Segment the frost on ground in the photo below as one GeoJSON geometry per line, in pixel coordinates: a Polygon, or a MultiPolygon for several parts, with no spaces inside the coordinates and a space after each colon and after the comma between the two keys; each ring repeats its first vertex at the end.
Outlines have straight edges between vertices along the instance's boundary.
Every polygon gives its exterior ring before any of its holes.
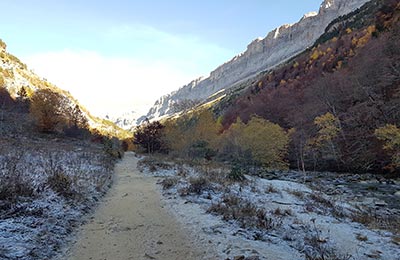
{"type": "Polygon", "coordinates": [[[82,222],[82,216],[91,208],[107,189],[111,181],[111,175],[113,168],[113,162],[103,151],[101,146],[81,141],[40,139],[20,142],[10,139],[0,139],[0,259],[19,259],[23,260],[50,259],[59,252],[72,230],[82,222]]]}
{"type": "Polygon", "coordinates": [[[195,239],[209,255],[209,259],[302,259],[313,260],[320,259],[343,260],[380,259],[391,260],[400,259],[399,231],[400,223],[398,210],[392,209],[391,221],[386,221],[388,217],[378,212],[387,212],[375,207],[387,207],[387,204],[371,203],[367,209],[352,201],[356,194],[327,195],[324,190],[329,191],[329,185],[319,186],[308,179],[309,186],[298,182],[302,180],[282,175],[287,180],[270,179],[248,176],[242,181],[234,181],[229,179],[230,170],[223,167],[210,164],[190,165],[180,162],[163,162],[161,158],[143,158],[140,164],[142,172],[160,178],[159,183],[168,209],[188,228],[195,239]],[[374,209],[375,215],[364,215],[374,209]],[[373,225],[372,229],[370,223],[381,225],[373,225]]]}

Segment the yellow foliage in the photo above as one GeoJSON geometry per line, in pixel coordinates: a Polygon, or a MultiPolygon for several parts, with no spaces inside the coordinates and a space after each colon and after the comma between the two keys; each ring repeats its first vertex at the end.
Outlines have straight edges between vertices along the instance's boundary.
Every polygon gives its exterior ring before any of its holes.
{"type": "Polygon", "coordinates": [[[327,53],[332,52],[332,48],[328,47],[326,51],[327,53]]]}
{"type": "Polygon", "coordinates": [[[254,159],[260,163],[265,167],[275,169],[285,169],[289,166],[285,160],[287,153],[289,138],[289,134],[284,131],[279,125],[270,122],[259,117],[252,117],[250,121],[246,124],[245,124],[238,118],[236,122],[229,129],[224,135],[235,145],[241,148],[241,149],[250,151],[254,159]]]}
{"type": "Polygon", "coordinates": [[[367,30],[367,33],[371,35],[373,32],[376,32],[376,26],[375,25],[372,25],[368,26],[366,30],[367,30]]]}
{"type": "Polygon", "coordinates": [[[319,58],[320,54],[320,51],[316,49],[311,55],[311,57],[310,55],[311,60],[315,60],[319,58]]]}
{"type": "Polygon", "coordinates": [[[280,82],[280,85],[283,85],[287,83],[286,80],[282,79],[280,82]]]}
{"type": "Polygon", "coordinates": [[[5,83],[4,77],[0,74],[0,87],[3,87],[5,83]]]}
{"type": "Polygon", "coordinates": [[[203,141],[207,142],[208,146],[213,149],[217,149],[219,142],[219,133],[221,132],[222,126],[219,120],[215,120],[211,111],[207,110],[203,110],[198,113],[181,117],[177,119],[169,120],[164,123],[165,126],[164,131],[164,140],[170,150],[184,155],[188,152],[189,147],[199,141],[203,141]]]}
{"type": "Polygon", "coordinates": [[[222,127],[221,123],[216,121],[211,111],[209,110],[202,110],[198,116],[197,121],[192,132],[193,137],[195,142],[198,141],[206,141],[210,146],[214,148],[218,143],[218,136],[222,128],[222,127]]]}
{"type": "Polygon", "coordinates": [[[38,127],[41,131],[46,132],[50,132],[55,131],[58,126],[65,123],[65,118],[63,113],[66,107],[66,99],[60,95],[51,91],[52,90],[45,89],[39,90],[34,93],[31,100],[30,112],[35,119],[38,127]]]}
{"type": "Polygon", "coordinates": [[[392,162],[395,167],[400,167],[400,129],[396,126],[391,124],[387,124],[386,126],[379,128],[375,130],[375,135],[379,140],[384,141],[384,145],[383,147],[384,149],[392,154],[392,162]]]}
{"type": "Polygon", "coordinates": [[[332,114],[328,112],[326,114],[319,116],[314,119],[314,123],[319,129],[318,133],[319,137],[318,139],[321,141],[331,140],[335,138],[338,134],[340,130],[339,125],[339,119],[337,118],[332,114]]]}
{"type": "Polygon", "coordinates": [[[300,64],[296,61],[293,65],[293,68],[297,68],[299,65],[300,64]]]}
{"type": "Polygon", "coordinates": [[[358,40],[355,36],[352,40],[352,45],[357,47],[358,48],[365,46],[370,40],[372,36],[372,33],[376,31],[376,29],[375,25],[372,25],[368,27],[364,31],[365,34],[361,37],[358,40]]]}
{"type": "Polygon", "coordinates": [[[332,42],[335,42],[333,43],[337,42],[338,38],[337,37],[333,37],[332,40],[332,42]]]}
{"type": "Polygon", "coordinates": [[[349,34],[353,31],[352,30],[351,28],[347,28],[346,31],[347,34],[349,34]]]}

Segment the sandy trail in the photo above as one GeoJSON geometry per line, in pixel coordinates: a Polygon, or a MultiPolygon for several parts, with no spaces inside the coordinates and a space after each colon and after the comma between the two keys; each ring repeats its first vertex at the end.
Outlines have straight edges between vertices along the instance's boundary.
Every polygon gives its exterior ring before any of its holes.
{"type": "Polygon", "coordinates": [[[136,168],[138,160],[133,153],[126,153],[124,159],[118,163],[115,169],[116,173],[115,183],[89,222],[83,226],[76,242],[68,252],[66,259],[73,260],[120,260],[161,259],[165,260],[194,259],[203,259],[202,255],[192,245],[189,238],[174,219],[163,207],[155,184],[156,178],[142,176],[136,168]]]}

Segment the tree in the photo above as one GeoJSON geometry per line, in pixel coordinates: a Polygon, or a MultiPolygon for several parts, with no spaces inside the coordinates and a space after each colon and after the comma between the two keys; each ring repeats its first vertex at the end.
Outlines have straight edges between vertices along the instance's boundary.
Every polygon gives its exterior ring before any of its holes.
{"type": "Polygon", "coordinates": [[[219,133],[221,132],[222,126],[220,122],[214,119],[214,115],[210,110],[206,109],[207,110],[202,110],[199,114],[195,116],[195,123],[192,131],[191,132],[194,142],[203,141],[207,142],[211,148],[216,148],[218,143],[219,133]]]}
{"type": "Polygon", "coordinates": [[[209,110],[201,110],[201,111],[181,116],[177,119],[171,119],[166,122],[164,132],[165,134],[163,138],[169,149],[173,152],[179,155],[192,158],[199,157],[210,159],[215,153],[219,143],[218,139],[222,128],[220,121],[214,119],[213,113],[209,110]]]}
{"type": "Polygon", "coordinates": [[[242,143],[242,147],[251,151],[255,159],[261,163],[264,167],[274,169],[285,169],[289,166],[285,160],[288,151],[289,135],[280,126],[262,118],[254,116],[247,124],[243,131],[242,143]]]}
{"type": "Polygon", "coordinates": [[[67,123],[66,127],[64,128],[64,132],[67,136],[72,137],[79,137],[83,138],[89,136],[89,125],[88,120],[83,113],[80,108],[78,104],[76,104],[74,108],[72,108],[68,107],[68,108],[65,113],[66,113],[66,117],[67,123]]]}
{"type": "Polygon", "coordinates": [[[335,139],[340,132],[340,127],[339,119],[329,112],[325,114],[320,116],[319,116],[314,119],[314,123],[318,129],[317,136],[310,140],[310,145],[313,149],[324,157],[331,157],[336,163],[339,159],[339,154],[335,139]]]}
{"type": "Polygon", "coordinates": [[[392,166],[395,168],[400,168],[400,130],[397,126],[390,124],[385,125],[387,126],[381,127],[375,130],[375,136],[380,140],[384,142],[384,144],[383,149],[390,153],[392,156],[392,166]]]}
{"type": "Polygon", "coordinates": [[[146,153],[150,153],[161,152],[165,151],[165,145],[162,138],[163,134],[164,125],[163,125],[158,121],[150,122],[147,120],[142,124],[136,127],[134,134],[134,144],[140,145],[144,150],[145,148],[146,153]]]}
{"type": "Polygon", "coordinates": [[[236,122],[224,133],[224,139],[225,152],[228,144],[235,157],[233,160],[249,160],[249,156],[264,167],[272,169],[286,169],[288,165],[285,159],[288,151],[289,135],[278,125],[270,122],[260,117],[253,116],[247,124],[245,124],[238,118],[236,122]]]}
{"type": "Polygon", "coordinates": [[[56,131],[58,127],[63,126],[67,123],[65,112],[68,107],[68,100],[63,96],[48,89],[38,89],[32,96],[31,100],[30,111],[31,115],[35,118],[37,126],[40,131],[48,133],[56,131]]]}
{"type": "Polygon", "coordinates": [[[82,129],[87,129],[89,126],[88,119],[86,118],[78,104],[76,104],[74,108],[71,111],[70,117],[69,120],[71,125],[82,129]]]}

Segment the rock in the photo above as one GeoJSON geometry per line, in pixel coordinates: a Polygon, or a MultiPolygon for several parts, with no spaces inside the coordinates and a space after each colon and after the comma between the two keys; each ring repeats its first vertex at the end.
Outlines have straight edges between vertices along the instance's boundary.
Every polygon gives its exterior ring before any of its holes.
{"type": "Polygon", "coordinates": [[[367,253],[366,252],[366,256],[373,259],[377,259],[381,258],[381,256],[382,252],[378,250],[372,250],[371,252],[367,253]]]}
{"type": "Polygon", "coordinates": [[[246,260],[258,260],[261,258],[259,256],[255,255],[251,256],[248,257],[244,259],[246,260]]]}
{"type": "Polygon", "coordinates": [[[384,201],[376,201],[375,204],[375,206],[382,207],[386,207],[388,204],[384,201]]]}
{"type": "Polygon", "coordinates": [[[158,118],[165,115],[170,115],[181,111],[176,111],[176,104],[181,104],[189,100],[196,101],[204,101],[211,96],[217,93],[230,88],[242,81],[250,78],[261,72],[272,68],[296,55],[312,45],[324,32],[326,28],[335,18],[348,13],[362,6],[367,0],[326,0],[322,3],[318,13],[311,13],[306,15],[297,23],[290,25],[286,24],[279,27],[268,33],[265,38],[258,38],[252,41],[247,47],[246,51],[236,56],[231,60],[220,66],[210,73],[209,77],[196,79],[178,90],[160,98],[149,111],[147,115],[138,119],[137,124],[143,122],[146,118],[151,119],[158,118]]]}
{"type": "Polygon", "coordinates": [[[400,191],[398,191],[394,193],[395,196],[399,196],[400,198],[400,191]]]}

